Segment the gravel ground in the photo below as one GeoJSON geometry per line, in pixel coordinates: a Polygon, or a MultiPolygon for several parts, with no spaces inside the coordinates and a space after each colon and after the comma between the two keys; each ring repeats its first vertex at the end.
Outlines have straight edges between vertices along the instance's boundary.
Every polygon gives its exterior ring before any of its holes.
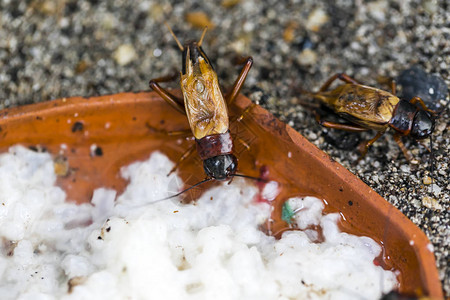
{"type": "Polygon", "coordinates": [[[339,148],[354,148],[355,139],[372,135],[342,135],[324,129],[317,125],[309,108],[297,104],[306,100],[299,96],[299,86],[314,91],[329,77],[337,72],[344,72],[369,85],[387,88],[379,83],[381,78],[398,76],[403,70],[419,64],[428,72],[440,74],[448,87],[450,80],[450,11],[447,0],[411,1],[351,1],[343,0],[331,1],[223,0],[216,3],[189,0],[160,3],[160,1],[48,1],[22,1],[0,0],[0,108],[72,96],[91,96],[128,91],[148,90],[149,79],[170,73],[180,67],[180,53],[174,41],[162,23],[165,19],[170,24],[181,41],[199,38],[203,25],[210,24],[203,46],[216,69],[223,86],[229,87],[240,70],[232,62],[237,55],[253,55],[254,65],[242,92],[278,116],[354,173],[397,207],[425,232],[433,244],[445,292],[450,295],[449,237],[450,233],[450,185],[448,178],[450,167],[450,150],[449,109],[443,112],[437,122],[433,141],[434,163],[434,185],[430,184],[429,152],[417,142],[405,139],[406,144],[416,159],[415,163],[408,163],[393,140],[391,134],[387,134],[377,141],[363,160],[357,163],[358,153],[354,150],[344,150],[339,148]]]}

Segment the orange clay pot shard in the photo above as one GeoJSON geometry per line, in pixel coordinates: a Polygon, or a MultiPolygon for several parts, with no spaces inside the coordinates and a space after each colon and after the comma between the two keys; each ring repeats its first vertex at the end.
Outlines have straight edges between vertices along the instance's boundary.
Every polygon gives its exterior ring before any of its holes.
{"type": "MultiPolygon", "coordinates": [[[[176,162],[194,141],[179,137],[168,136],[161,131],[177,131],[189,129],[187,118],[173,109],[154,93],[124,93],[91,98],[67,98],[0,111],[0,147],[3,152],[13,145],[40,146],[62,161],[68,163],[68,169],[58,179],[58,184],[66,190],[69,201],[89,202],[94,189],[100,187],[114,188],[120,193],[127,183],[120,177],[120,168],[137,160],[145,160],[153,150],[159,150],[176,162]]],[[[430,243],[424,233],[400,212],[360,180],[309,142],[292,128],[281,122],[261,107],[255,106],[238,122],[231,123],[231,133],[236,141],[235,153],[239,160],[238,173],[259,177],[260,167],[265,166],[269,171],[269,177],[286,187],[282,193],[283,199],[276,199],[275,213],[280,211],[283,201],[293,195],[314,195],[326,200],[329,204],[326,211],[338,211],[347,219],[340,226],[347,232],[370,236],[385,246],[384,260],[380,260],[382,264],[400,271],[400,292],[431,296],[440,300],[443,296],[433,253],[429,249],[430,243]]],[[[178,172],[188,185],[200,181],[204,175],[201,162],[197,154],[193,154],[179,166],[178,172]]],[[[241,114],[252,102],[241,95],[229,109],[231,116],[241,114]]],[[[275,219],[274,229],[283,227],[281,220],[275,219]]]]}

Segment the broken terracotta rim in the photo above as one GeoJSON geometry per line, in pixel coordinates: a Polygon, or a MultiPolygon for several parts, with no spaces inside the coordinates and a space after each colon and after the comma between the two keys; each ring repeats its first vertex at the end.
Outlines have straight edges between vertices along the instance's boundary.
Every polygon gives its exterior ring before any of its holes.
{"type": "MultiPolygon", "coordinates": [[[[6,151],[11,145],[39,146],[68,162],[69,170],[67,176],[58,178],[58,184],[66,190],[69,201],[86,202],[90,201],[93,190],[99,187],[107,187],[122,191],[126,183],[120,176],[120,168],[134,161],[146,159],[154,149],[161,151],[175,162],[192,143],[190,139],[166,136],[162,131],[181,131],[189,128],[186,117],[169,106],[154,93],[124,93],[90,98],[67,98],[9,109],[0,111],[0,149],[6,151]]],[[[430,250],[431,245],[425,234],[398,210],[346,169],[312,144],[292,128],[281,122],[260,106],[254,106],[244,116],[243,121],[233,123],[230,128],[235,141],[235,153],[239,160],[238,172],[258,177],[262,166],[267,168],[271,179],[280,182],[286,189],[281,193],[285,200],[290,196],[313,195],[326,200],[329,204],[327,211],[337,211],[347,220],[341,224],[346,232],[370,236],[384,245],[384,259],[379,261],[388,268],[394,268],[400,271],[401,292],[438,298],[444,298],[433,254],[430,250]]],[[[197,182],[204,177],[200,159],[194,154],[179,167],[179,174],[188,185],[197,182]]],[[[252,102],[241,95],[230,108],[230,115],[240,115],[252,102]]],[[[282,200],[275,204],[275,214],[281,210],[282,200]]]]}

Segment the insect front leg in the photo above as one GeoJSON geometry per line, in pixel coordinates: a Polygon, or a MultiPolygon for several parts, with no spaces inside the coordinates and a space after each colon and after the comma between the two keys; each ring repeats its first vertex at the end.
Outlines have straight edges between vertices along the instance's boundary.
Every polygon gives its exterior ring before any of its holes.
{"type": "Polygon", "coordinates": [[[175,74],[150,80],[149,85],[149,87],[155,91],[159,95],[169,104],[178,111],[186,115],[185,110],[184,103],[183,99],[181,99],[172,94],[165,89],[160,86],[159,83],[163,82],[167,82],[175,80],[178,76],[179,75],[175,73],[175,74]]]}
{"type": "Polygon", "coordinates": [[[422,109],[434,115],[437,113],[430,109],[429,109],[421,98],[416,96],[409,101],[410,103],[415,105],[417,102],[422,108],[422,109]]]}
{"type": "Polygon", "coordinates": [[[238,77],[234,83],[232,88],[231,91],[227,94],[226,99],[227,104],[229,105],[232,103],[239,93],[241,89],[252,66],[253,62],[253,58],[251,57],[247,57],[239,60],[237,64],[241,64],[245,62],[245,64],[240,73],[238,77]]]}
{"type": "Polygon", "coordinates": [[[396,142],[406,158],[409,162],[411,162],[413,158],[412,156],[406,147],[403,143],[401,139],[401,135],[399,133],[395,133],[393,137],[396,142]]]}

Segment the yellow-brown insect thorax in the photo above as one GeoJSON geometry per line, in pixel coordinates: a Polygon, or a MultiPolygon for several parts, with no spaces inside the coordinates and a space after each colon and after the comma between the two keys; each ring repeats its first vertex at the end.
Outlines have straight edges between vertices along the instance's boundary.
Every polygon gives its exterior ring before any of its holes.
{"type": "Polygon", "coordinates": [[[216,73],[210,64],[208,59],[200,47],[199,48],[194,41],[186,46],[183,55],[183,69],[181,73],[181,88],[183,93],[186,112],[193,134],[196,139],[200,139],[206,136],[214,134],[221,134],[228,131],[229,123],[227,107],[220,89],[216,73]]]}

